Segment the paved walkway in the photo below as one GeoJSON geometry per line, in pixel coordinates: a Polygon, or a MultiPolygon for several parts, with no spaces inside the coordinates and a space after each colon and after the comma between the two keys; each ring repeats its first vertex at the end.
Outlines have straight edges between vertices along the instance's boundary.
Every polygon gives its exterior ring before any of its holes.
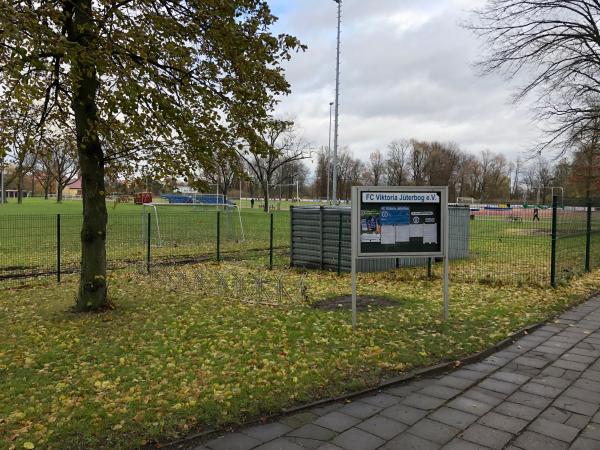
{"type": "Polygon", "coordinates": [[[390,450],[517,449],[527,450],[600,449],[600,298],[595,298],[562,315],[557,322],[547,325],[524,337],[514,344],[479,363],[469,365],[448,374],[399,385],[345,404],[337,403],[285,417],[274,423],[250,427],[212,440],[194,450],[245,450],[249,449],[284,450],[318,449],[327,450],[361,450],[384,449],[390,450]]]}

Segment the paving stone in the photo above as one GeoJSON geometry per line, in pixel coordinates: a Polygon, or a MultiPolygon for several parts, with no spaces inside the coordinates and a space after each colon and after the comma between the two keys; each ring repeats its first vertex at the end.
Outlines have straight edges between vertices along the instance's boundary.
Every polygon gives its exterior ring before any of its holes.
{"type": "Polygon", "coordinates": [[[430,441],[424,439],[414,435],[404,432],[398,436],[387,443],[383,448],[385,450],[439,450],[439,445],[430,441]]]}
{"type": "Polygon", "coordinates": [[[598,358],[594,357],[586,356],[575,354],[570,351],[570,352],[564,354],[564,355],[560,358],[568,361],[572,361],[588,365],[596,360],[598,358]]]}
{"type": "Polygon", "coordinates": [[[286,425],[290,426],[292,428],[298,428],[308,423],[310,423],[314,420],[320,416],[311,412],[302,412],[282,418],[280,421],[286,425]]]}
{"type": "Polygon", "coordinates": [[[345,414],[362,419],[365,419],[374,415],[380,412],[384,407],[375,406],[361,401],[355,401],[344,406],[338,410],[341,413],[345,414]]]}
{"type": "Polygon", "coordinates": [[[581,372],[588,368],[588,364],[578,363],[579,362],[570,361],[562,359],[558,360],[551,365],[554,367],[556,367],[565,369],[573,371],[577,371],[581,372]]]}
{"type": "Polygon", "coordinates": [[[317,450],[344,450],[344,449],[338,446],[331,443],[326,443],[317,448],[317,450]]]}
{"type": "Polygon", "coordinates": [[[580,414],[591,416],[596,412],[598,408],[598,404],[589,403],[582,400],[576,399],[571,398],[564,395],[555,400],[553,405],[558,408],[563,409],[580,414]]]}
{"type": "Polygon", "coordinates": [[[291,441],[283,438],[281,438],[271,441],[256,448],[256,450],[306,450],[306,448],[291,441]]]}
{"type": "Polygon", "coordinates": [[[494,410],[494,412],[526,420],[533,420],[541,411],[537,409],[527,406],[515,403],[509,402],[504,402],[498,406],[494,410]]]}
{"type": "Polygon", "coordinates": [[[463,432],[460,437],[465,440],[479,444],[494,449],[501,449],[513,438],[512,434],[493,428],[488,427],[480,424],[474,424],[463,432]]]}
{"type": "Polygon", "coordinates": [[[313,450],[318,448],[319,447],[323,444],[323,441],[314,439],[307,438],[293,437],[287,437],[284,439],[286,439],[305,448],[313,450]]]}
{"type": "Polygon", "coordinates": [[[478,419],[478,416],[454,409],[446,407],[442,407],[432,413],[427,417],[429,418],[447,425],[453,426],[460,429],[464,429],[470,425],[478,419]]]}
{"type": "Polygon", "coordinates": [[[372,434],[387,440],[391,439],[407,429],[409,426],[381,415],[378,415],[358,424],[357,427],[372,434]]]}
{"type": "Polygon", "coordinates": [[[412,425],[422,418],[427,415],[426,411],[415,408],[403,404],[399,404],[388,408],[382,411],[381,415],[388,417],[394,420],[398,421],[407,425],[412,425]]]}
{"type": "Polygon", "coordinates": [[[531,380],[532,382],[563,389],[570,385],[570,381],[555,377],[549,376],[540,376],[531,380]]]}
{"type": "Polygon", "coordinates": [[[535,368],[542,368],[548,364],[548,361],[544,359],[540,358],[536,358],[524,356],[515,359],[514,361],[517,365],[521,365],[528,366],[535,368]]]}
{"type": "Polygon", "coordinates": [[[472,388],[466,391],[463,395],[468,398],[474,399],[490,405],[495,406],[499,404],[506,399],[506,394],[499,393],[476,387],[477,388],[472,388]]]}
{"type": "Polygon", "coordinates": [[[469,398],[465,396],[461,396],[456,398],[447,404],[447,406],[456,409],[475,415],[480,417],[489,411],[493,406],[483,402],[469,398]]]}
{"type": "Polygon", "coordinates": [[[467,368],[463,368],[452,372],[452,376],[455,377],[463,378],[468,380],[477,381],[482,379],[486,377],[488,375],[486,374],[481,372],[470,370],[467,368]]]}
{"type": "Polygon", "coordinates": [[[498,380],[490,378],[487,378],[477,385],[478,387],[506,394],[510,394],[519,388],[519,385],[498,380]]]}
{"type": "Polygon", "coordinates": [[[569,448],[571,450],[598,450],[599,446],[598,441],[582,437],[578,437],[569,448]]]}
{"type": "Polygon", "coordinates": [[[360,422],[360,419],[341,413],[337,411],[335,411],[320,417],[314,421],[315,424],[323,427],[328,428],[334,431],[341,432],[355,425],[360,422]]]}
{"type": "Polygon", "coordinates": [[[266,442],[274,439],[283,435],[292,430],[291,427],[280,422],[272,422],[274,423],[263,424],[255,426],[242,430],[243,433],[262,442],[266,442]]]}
{"type": "Polygon", "coordinates": [[[588,416],[583,415],[574,413],[572,413],[568,420],[564,423],[567,425],[580,429],[580,430],[586,427],[590,422],[590,417],[588,416]]]}
{"type": "Polygon", "coordinates": [[[572,370],[565,370],[564,374],[561,376],[567,380],[574,380],[578,379],[581,375],[581,372],[576,371],[572,370]]]}
{"type": "Polygon", "coordinates": [[[364,397],[359,400],[372,405],[381,407],[386,408],[400,402],[400,400],[398,397],[384,393],[378,393],[380,394],[364,397]]]}
{"type": "Polygon", "coordinates": [[[566,423],[569,419],[573,413],[555,408],[556,407],[549,407],[540,414],[540,417],[542,417],[553,422],[560,423],[566,423]]]}
{"type": "Polygon", "coordinates": [[[489,364],[487,364],[483,362],[479,362],[481,363],[470,364],[467,366],[469,370],[471,370],[484,373],[485,374],[489,374],[497,370],[499,368],[495,365],[489,364]]]}
{"type": "Polygon", "coordinates": [[[576,386],[572,386],[564,391],[564,395],[582,400],[593,403],[600,403],[600,393],[586,389],[580,388],[576,386]]]}
{"type": "Polygon", "coordinates": [[[591,357],[596,358],[596,359],[600,357],[600,352],[593,350],[591,350],[584,348],[575,347],[570,350],[570,354],[571,353],[578,355],[587,356],[591,357]]]}
{"type": "Polygon", "coordinates": [[[465,389],[469,387],[474,384],[475,381],[464,378],[457,376],[449,375],[440,379],[439,382],[441,384],[458,389],[465,389]]]}
{"type": "Polygon", "coordinates": [[[373,450],[379,447],[385,443],[385,440],[367,432],[357,428],[351,428],[336,437],[332,442],[337,445],[347,450],[373,450]]]}
{"type": "Polygon", "coordinates": [[[517,437],[513,444],[518,447],[524,450],[565,450],[569,447],[567,443],[533,432],[526,431],[517,437]]]}
{"type": "Polygon", "coordinates": [[[558,378],[561,378],[565,372],[565,370],[557,367],[553,367],[551,366],[546,368],[541,372],[541,376],[550,376],[558,378]]]}
{"type": "Polygon", "coordinates": [[[213,450],[249,450],[261,444],[261,441],[241,433],[231,433],[212,440],[206,443],[205,446],[213,450]]]}
{"type": "Polygon", "coordinates": [[[435,384],[422,389],[419,393],[438,398],[447,400],[458,395],[463,391],[457,389],[442,385],[435,384]]]}
{"type": "Polygon", "coordinates": [[[573,383],[573,386],[583,389],[600,393],[600,372],[595,372],[598,374],[598,378],[594,378],[590,379],[584,378],[578,380],[573,383]]]}
{"type": "Polygon", "coordinates": [[[303,426],[288,433],[287,436],[291,437],[313,439],[323,441],[327,441],[334,437],[336,433],[330,429],[319,426],[311,423],[303,426]]]}
{"type": "Polygon", "coordinates": [[[499,356],[495,355],[491,355],[483,360],[482,363],[494,366],[496,366],[496,368],[501,367],[507,364],[513,358],[503,358],[499,356]]]}
{"type": "Polygon", "coordinates": [[[523,429],[527,426],[528,422],[524,420],[518,418],[496,413],[492,411],[485,415],[479,419],[478,423],[485,425],[492,428],[508,432],[513,434],[517,434],[523,429]]]}
{"type": "Polygon", "coordinates": [[[499,371],[492,374],[491,377],[498,380],[514,384],[522,385],[528,381],[531,378],[525,375],[504,371],[499,371]]]}
{"type": "Polygon", "coordinates": [[[419,389],[418,387],[411,384],[405,384],[384,389],[384,392],[388,394],[400,397],[405,397],[411,394],[419,389]]]}
{"type": "Polygon", "coordinates": [[[319,407],[312,409],[310,411],[318,416],[322,416],[329,413],[337,410],[343,406],[343,404],[336,402],[335,403],[331,403],[324,406],[319,407]]]}
{"type": "Polygon", "coordinates": [[[457,428],[426,418],[421,420],[406,431],[427,440],[441,445],[450,441],[460,430],[457,428]]]}
{"type": "Polygon", "coordinates": [[[402,400],[402,404],[425,410],[431,410],[436,408],[442,405],[446,400],[418,393],[414,393],[402,400]]]}
{"type": "Polygon", "coordinates": [[[470,442],[462,440],[457,438],[453,440],[444,446],[441,450],[488,450],[489,448],[470,442]]]}
{"type": "MultiPolygon", "coordinates": [[[[590,423],[583,431],[582,436],[589,439],[593,439],[599,441],[600,441],[600,425],[595,423],[590,423]]],[[[598,442],[598,446],[600,447],[600,442],[598,442]]]]}
{"type": "Polygon", "coordinates": [[[591,381],[598,380],[600,380],[600,371],[598,371],[591,369],[589,369],[580,375],[582,379],[587,379],[591,381]]]}
{"type": "Polygon", "coordinates": [[[520,390],[527,393],[532,394],[539,396],[545,397],[554,398],[558,397],[564,388],[560,388],[533,382],[531,382],[521,386],[520,390]]]}
{"type": "Polygon", "coordinates": [[[553,422],[543,418],[539,418],[532,422],[527,429],[552,438],[567,442],[573,441],[580,431],[579,429],[563,424],[553,422]]]}
{"type": "Polygon", "coordinates": [[[545,409],[551,403],[553,399],[520,391],[516,391],[513,395],[509,396],[507,400],[511,402],[522,404],[528,406],[538,409],[545,409]]]}
{"type": "Polygon", "coordinates": [[[555,347],[553,347],[543,344],[535,348],[536,353],[537,352],[555,355],[558,356],[563,354],[566,350],[566,349],[555,347]]]}

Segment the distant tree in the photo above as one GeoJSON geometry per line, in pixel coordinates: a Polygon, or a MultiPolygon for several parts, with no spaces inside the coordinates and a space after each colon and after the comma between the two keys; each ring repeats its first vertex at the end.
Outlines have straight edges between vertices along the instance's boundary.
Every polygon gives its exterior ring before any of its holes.
{"type": "Polygon", "coordinates": [[[377,186],[384,184],[385,167],[385,163],[384,158],[380,150],[376,150],[370,154],[368,162],[366,168],[366,175],[368,179],[367,183],[377,186]]]}
{"type": "Polygon", "coordinates": [[[387,156],[385,160],[385,168],[386,176],[390,185],[402,186],[408,182],[410,162],[409,160],[410,156],[411,143],[407,140],[394,140],[387,146],[387,156]]]}
{"type": "Polygon", "coordinates": [[[274,184],[275,176],[284,166],[310,157],[308,143],[298,136],[294,128],[293,122],[282,120],[271,120],[268,125],[261,130],[254,130],[246,134],[247,144],[238,152],[257,180],[261,189],[264,200],[264,211],[269,212],[270,187],[274,184]]]}
{"type": "Polygon", "coordinates": [[[45,156],[43,160],[47,171],[55,182],[57,191],[57,203],[62,202],[64,189],[73,181],[77,179],[79,171],[79,166],[77,160],[77,152],[76,143],[72,135],[64,133],[55,137],[49,141],[53,148],[45,156]]]}

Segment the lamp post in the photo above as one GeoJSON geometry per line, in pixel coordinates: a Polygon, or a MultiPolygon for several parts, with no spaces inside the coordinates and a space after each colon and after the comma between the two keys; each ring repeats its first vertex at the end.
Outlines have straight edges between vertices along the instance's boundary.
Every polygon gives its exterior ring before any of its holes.
{"type": "Polygon", "coordinates": [[[333,101],[329,103],[329,136],[327,152],[326,166],[327,176],[327,202],[330,203],[330,184],[331,162],[331,143],[332,111],[332,107],[335,103],[333,101]]]}
{"type": "Polygon", "coordinates": [[[334,0],[338,5],[337,32],[337,44],[336,67],[336,79],[335,102],[335,116],[334,139],[333,168],[332,166],[333,173],[332,180],[333,185],[332,188],[332,200],[335,205],[337,202],[337,192],[338,148],[339,111],[339,98],[340,64],[340,44],[341,22],[341,6],[342,0],[334,0]]]}

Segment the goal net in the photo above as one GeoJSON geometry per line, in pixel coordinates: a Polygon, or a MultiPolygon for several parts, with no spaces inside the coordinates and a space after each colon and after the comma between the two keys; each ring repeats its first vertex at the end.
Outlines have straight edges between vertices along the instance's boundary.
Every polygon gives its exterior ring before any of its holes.
{"type": "Polygon", "coordinates": [[[194,198],[195,202],[163,202],[147,203],[143,205],[142,236],[147,241],[148,217],[151,221],[153,240],[159,246],[192,246],[198,242],[203,242],[208,245],[216,239],[218,233],[220,239],[225,242],[245,242],[244,228],[240,210],[236,204],[221,201],[225,198],[213,196],[209,198],[203,198],[206,202],[200,202],[198,197],[194,198]]]}

